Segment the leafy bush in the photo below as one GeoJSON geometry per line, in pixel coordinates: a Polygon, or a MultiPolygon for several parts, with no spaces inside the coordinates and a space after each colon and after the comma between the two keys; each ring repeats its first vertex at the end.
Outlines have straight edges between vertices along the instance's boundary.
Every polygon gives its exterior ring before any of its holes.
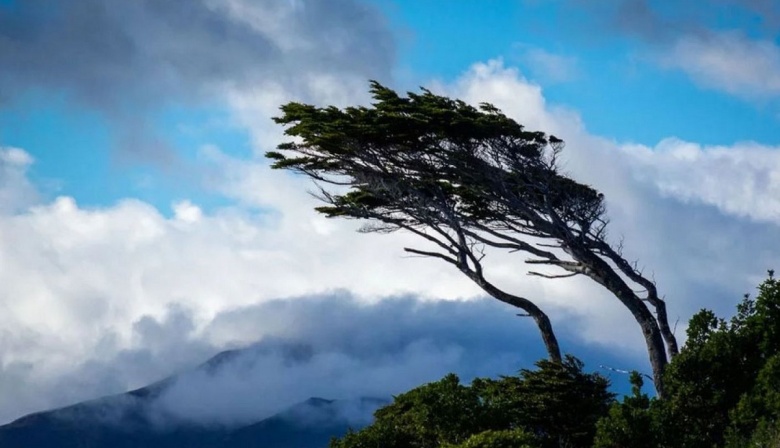
{"type": "Polygon", "coordinates": [[[590,447],[598,419],[605,415],[615,396],[608,391],[609,381],[597,374],[582,373],[582,362],[568,355],[562,363],[543,360],[538,362],[536,370],[522,369],[519,376],[494,379],[477,379],[470,385],[463,385],[455,374],[450,374],[439,381],[427,384],[395,397],[394,402],[376,412],[374,424],[358,432],[351,432],[341,439],[332,441],[331,448],[346,448],[381,447],[385,448],[492,447],[590,447]]]}
{"type": "Polygon", "coordinates": [[[664,400],[653,398],[642,392],[643,378],[638,372],[631,373],[632,393],[616,403],[608,390],[608,381],[599,375],[582,373],[582,362],[570,356],[560,363],[545,360],[537,362],[537,370],[521,370],[519,376],[476,380],[469,386],[461,384],[457,376],[451,375],[398,396],[392,404],[376,412],[376,422],[362,431],[351,433],[331,445],[335,448],[496,448],[523,447],[546,448],[558,447],[635,448],[713,448],[780,447],[780,283],[770,270],[768,279],[761,284],[755,301],[747,295],[738,306],[736,315],[728,321],[717,317],[711,310],[700,310],[689,322],[686,345],[667,367],[664,376],[666,390],[664,400]]]}
{"type": "Polygon", "coordinates": [[[702,310],[690,319],[686,345],[668,366],[664,375],[666,394],[665,400],[649,399],[639,391],[641,384],[635,385],[635,393],[612,407],[607,418],[599,423],[595,446],[603,448],[624,446],[700,448],[721,447],[780,447],[780,299],[780,284],[771,270],[768,279],[759,286],[759,293],[754,301],[747,295],[737,307],[737,314],[729,321],[718,318],[710,310],[702,310]]]}
{"type": "Polygon", "coordinates": [[[531,435],[525,431],[520,429],[513,430],[492,430],[481,432],[470,437],[463,443],[456,445],[447,444],[443,448],[535,448],[539,446],[537,440],[531,435]]]}
{"type": "Polygon", "coordinates": [[[597,423],[594,448],[616,448],[621,447],[644,448],[652,448],[663,446],[662,440],[663,428],[659,428],[659,422],[652,405],[657,405],[657,401],[651,400],[649,396],[641,391],[643,384],[643,377],[637,372],[631,372],[632,395],[625,397],[622,403],[614,403],[610,409],[608,415],[597,423]]]}

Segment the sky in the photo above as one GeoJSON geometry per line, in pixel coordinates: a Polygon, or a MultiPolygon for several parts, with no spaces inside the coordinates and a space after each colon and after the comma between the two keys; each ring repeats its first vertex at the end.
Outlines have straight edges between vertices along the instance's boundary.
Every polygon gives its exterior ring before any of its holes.
{"type": "MultiPolygon", "coordinates": [[[[516,311],[487,298],[449,265],[404,256],[402,248],[417,243],[412,235],[357,234],[359,223],[326,219],[316,214],[311,182],[293,174],[270,170],[262,154],[284,140],[283,130],[270,120],[287,101],[343,106],[369,103],[368,81],[374,79],[403,92],[425,88],[472,103],[490,102],[530,129],[552,133],[568,142],[562,158],[566,172],[606,194],[612,242],[624,239],[624,252],[656,280],[680,339],[688,317],[704,306],[724,316],[780,262],[780,39],[780,5],[772,0],[493,0],[489,1],[333,0],[140,0],[135,2],[0,0],[0,407],[0,423],[33,412],[135,388],[194,367],[223,350],[251,346],[247,359],[217,375],[188,374],[162,404],[176,415],[200,421],[251,421],[313,395],[331,398],[394,394],[454,370],[464,376],[510,374],[530,364],[544,353],[532,322],[515,316],[516,311]]],[[[560,334],[563,349],[587,360],[589,365],[649,371],[641,334],[628,313],[607,292],[584,279],[550,280],[527,276],[521,258],[489,252],[485,269],[495,283],[533,299],[547,311],[560,334]]]]}

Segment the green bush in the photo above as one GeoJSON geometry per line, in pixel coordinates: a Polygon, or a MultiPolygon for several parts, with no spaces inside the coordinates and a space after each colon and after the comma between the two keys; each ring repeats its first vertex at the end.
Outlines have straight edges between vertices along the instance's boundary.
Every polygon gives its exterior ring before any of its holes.
{"type": "Polygon", "coordinates": [[[536,438],[523,430],[519,429],[513,430],[489,430],[474,435],[470,437],[463,443],[455,445],[450,444],[444,445],[444,448],[536,448],[539,446],[536,438]]]}
{"type": "Polygon", "coordinates": [[[396,397],[392,403],[376,412],[374,423],[358,432],[351,432],[341,439],[332,441],[331,448],[379,448],[500,447],[590,447],[595,431],[595,424],[607,411],[615,396],[608,391],[608,380],[597,374],[582,373],[582,362],[568,355],[561,364],[545,360],[538,362],[536,370],[523,369],[518,376],[496,379],[477,379],[470,385],[463,385],[455,374],[451,374],[438,381],[421,386],[396,397]]]}
{"type": "Polygon", "coordinates": [[[747,296],[738,306],[736,315],[729,321],[717,317],[710,310],[703,310],[693,316],[689,323],[687,344],[668,366],[664,375],[666,391],[664,400],[650,399],[639,391],[641,384],[635,385],[635,393],[614,406],[605,419],[599,422],[595,446],[601,448],[622,446],[700,448],[780,447],[779,427],[780,419],[780,284],[771,271],[768,279],[759,286],[759,293],[754,301],[747,296]]]}

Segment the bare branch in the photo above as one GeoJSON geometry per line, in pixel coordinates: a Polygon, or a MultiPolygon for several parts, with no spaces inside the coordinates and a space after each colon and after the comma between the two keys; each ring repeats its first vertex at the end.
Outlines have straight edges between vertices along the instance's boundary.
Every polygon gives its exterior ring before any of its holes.
{"type": "Polygon", "coordinates": [[[574,276],[583,274],[580,272],[571,272],[573,273],[555,275],[539,273],[539,272],[530,271],[527,275],[542,277],[548,279],[558,279],[574,277],[574,276]]]}
{"type": "Polygon", "coordinates": [[[492,247],[501,248],[513,249],[530,253],[537,256],[552,259],[558,258],[553,253],[541,250],[526,242],[508,235],[497,232],[483,225],[476,224],[472,224],[472,227],[505,241],[504,243],[493,241],[475,232],[465,229],[464,233],[492,247]]]}
{"type": "Polygon", "coordinates": [[[416,249],[405,247],[404,250],[406,252],[422,256],[437,258],[441,259],[456,266],[460,266],[459,261],[453,258],[447,257],[446,255],[436,252],[418,250],[416,249]]]}

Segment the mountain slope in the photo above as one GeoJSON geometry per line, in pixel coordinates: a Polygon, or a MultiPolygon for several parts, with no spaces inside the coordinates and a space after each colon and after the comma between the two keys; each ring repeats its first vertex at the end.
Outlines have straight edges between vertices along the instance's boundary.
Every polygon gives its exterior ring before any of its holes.
{"type": "MultiPolygon", "coordinates": [[[[366,417],[387,401],[381,399],[333,400],[310,398],[268,418],[235,428],[213,425],[204,425],[171,418],[161,413],[155,402],[177,380],[175,376],[142,388],[122,394],[105,397],[54,410],[32,414],[0,427],[0,448],[90,448],[94,447],[131,448],[247,448],[252,447],[275,448],[325,448],[331,437],[343,435],[351,426],[356,428],[368,423],[366,417]]],[[[220,353],[193,371],[215,373],[224,364],[237,356],[237,351],[220,353]]]]}
{"type": "MultiPolygon", "coordinates": [[[[0,427],[0,445],[4,448],[79,448],[102,447],[133,448],[168,448],[181,447],[204,448],[245,448],[253,447],[276,448],[290,447],[305,448],[325,448],[331,437],[343,435],[350,426],[357,426],[340,416],[344,405],[353,406],[352,402],[313,398],[298,404],[285,411],[250,425],[231,430],[188,424],[161,427],[133,407],[123,412],[121,424],[99,413],[116,403],[120,395],[52,411],[34,414],[0,427]]],[[[381,400],[365,399],[360,401],[360,405],[377,406],[383,404],[381,400]]]]}

